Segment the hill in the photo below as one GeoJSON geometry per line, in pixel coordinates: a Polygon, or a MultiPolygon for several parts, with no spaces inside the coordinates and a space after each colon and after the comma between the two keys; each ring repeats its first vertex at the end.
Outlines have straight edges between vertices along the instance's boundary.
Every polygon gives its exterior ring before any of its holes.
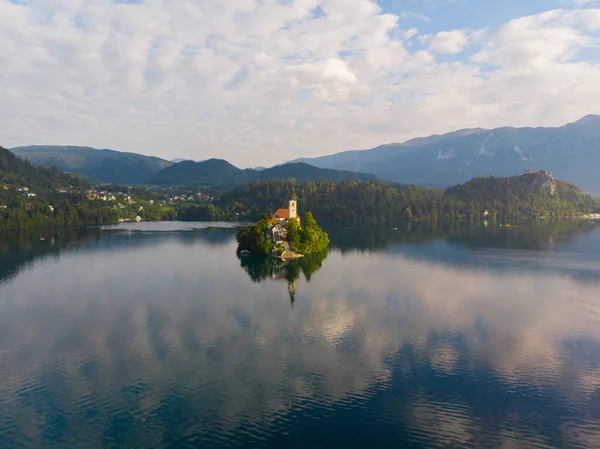
{"type": "Polygon", "coordinates": [[[39,227],[54,227],[111,224],[121,219],[132,220],[139,214],[143,219],[156,220],[174,218],[175,214],[171,207],[162,205],[163,198],[144,189],[115,186],[105,186],[106,190],[90,190],[89,182],[82,177],[65,173],[54,167],[40,167],[18,157],[8,150],[0,147],[0,231],[39,227]]]}
{"type": "Polygon", "coordinates": [[[53,166],[67,172],[84,175],[102,182],[124,184],[128,185],[137,184],[145,184],[161,170],[171,165],[171,162],[158,158],[132,153],[127,153],[105,149],[97,149],[88,147],[66,146],[25,146],[11,149],[16,155],[36,165],[53,166]]]}
{"type": "Polygon", "coordinates": [[[249,182],[246,172],[236,167],[224,160],[214,158],[202,162],[184,161],[173,165],[162,170],[151,179],[151,184],[160,185],[200,185],[210,187],[228,188],[241,183],[249,182]]]}
{"type": "Polygon", "coordinates": [[[600,115],[590,115],[578,121],[558,128],[525,128],[469,129],[407,141],[403,143],[384,145],[369,150],[344,152],[317,158],[299,159],[293,162],[305,162],[318,167],[348,170],[375,174],[382,179],[410,184],[446,186],[465,182],[474,177],[489,176],[508,176],[520,174],[526,169],[545,169],[553,172],[558,178],[571,180],[589,192],[600,192],[600,179],[596,167],[600,166],[600,115]]]}
{"type": "MultiPolygon", "coordinates": [[[[479,220],[488,210],[490,219],[507,219],[526,220],[538,217],[571,217],[600,212],[600,202],[585,194],[577,187],[569,183],[556,180],[548,171],[525,175],[501,178],[495,177],[479,178],[442,190],[407,185],[387,184],[378,181],[364,182],[344,181],[337,183],[326,181],[298,183],[294,186],[298,197],[298,208],[300,215],[310,209],[318,221],[331,226],[350,223],[393,224],[413,220],[464,219],[479,220]]],[[[239,186],[222,196],[217,204],[206,207],[184,209],[181,219],[207,218],[222,219],[238,214],[251,218],[258,218],[263,212],[272,213],[289,199],[293,183],[287,181],[260,181],[239,186]]]]}
{"type": "Polygon", "coordinates": [[[455,197],[465,206],[462,206],[463,214],[470,215],[479,214],[483,211],[488,210],[492,216],[515,218],[550,217],[576,216],[596,212],[600,209],[600,202],[589,195],[584,194],[580,188],[568,182],[556,180],[551,173],[543,171],[518,176],[498,178],[497,177],[475,178],[466,183],[448,188],[444,193],[450,204],[455,197]]]}
{"type": "Polygon", "coordinates": [[[0,231],[33,227],[41,227],[58,225],[65,226],[75,226],[89,224],[102,224],[115,222],[118,218],[118,211],[96,204],[92,204],[86,200],[85,192],[89,185],[86,180],[64,173],[54,167],[37,167],[19,158],[8,150],[0,147],[0,231]]]}
{"type": "Polygon", "coordinates": [[[294,178],[299,182],[318,181],[326,180],[335,182],[345,180],[363,181],[376,179],[375,175],[370,175],[339,170],[318,168],[305,163],[289,163],[262,170],[248,169],[239,169],[225,160],[215,159],[211,159],[201,162],[184,161],[166,168],[160,172],[152,179],[152,183],[158,185],[198,185],[223,189],[229,189],[235,186],[261,180],[283,180],[294,178]]]}
{"type": "Polygon", "coordinates": [[[67,174],[53,167],[37,167],[26,161],[21,159],[7,149],[0,147],[0,182],[2,189],[6,192],[25,188],[41,192],[54,191],[58,189],[71,189],[82,190],[88,188],[88,183],[82,178],[67,174]]]}

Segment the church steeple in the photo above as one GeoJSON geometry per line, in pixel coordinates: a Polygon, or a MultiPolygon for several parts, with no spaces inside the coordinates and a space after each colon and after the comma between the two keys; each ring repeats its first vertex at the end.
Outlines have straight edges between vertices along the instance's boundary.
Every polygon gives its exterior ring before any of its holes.
{"type": "Polygon", "coordinates": [[[297,212],[297,197],[295,191],[295,190],[292,186],[292,191],[289,202],[289,216],[288,214],[289,219],[295,219],[298,217],[297,212]]]}

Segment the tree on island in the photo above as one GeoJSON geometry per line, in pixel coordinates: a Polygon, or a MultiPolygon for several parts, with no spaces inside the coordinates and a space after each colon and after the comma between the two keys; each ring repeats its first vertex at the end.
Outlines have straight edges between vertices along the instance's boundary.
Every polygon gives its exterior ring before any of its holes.
{"type": "Polygon", "coordinates": [[[293,251],[305,255],[313,254],[326,249],[329,244],[329,238],[327,233],[318,225],[311,212],[307,212],[303,219],[301,224],[296,220],[291,220],[287,222],[287,237],[293,251]]]}
{"type": "Polygon", "coordinates": [[[274,248],[274,243],[267,235],[269,219],[271,218],[265,213],[256,224],[247,226],[238,231],[236,237],[238,244],[237,252],[248,251],[254,255],[270,255],[274,248]]]}
{"type": "MultiPolygon", "coordinates": [[[[310,212],[307,212],[301,223],[298,219],[290,219],[285,223],[286,233],[286,239],[294,252],[306,256],[322,251],[328,247],[329,243],[329,237],[320,227],[310,212]]],[[[237,252],[248,251],[253,255],[261,255],[266,256],[271,254],[278,249],[270,232],[269,222],[274,220],[266,214],[255,224],[247,226],[239,230],[236,237],[238,244],[237,252]]]]}

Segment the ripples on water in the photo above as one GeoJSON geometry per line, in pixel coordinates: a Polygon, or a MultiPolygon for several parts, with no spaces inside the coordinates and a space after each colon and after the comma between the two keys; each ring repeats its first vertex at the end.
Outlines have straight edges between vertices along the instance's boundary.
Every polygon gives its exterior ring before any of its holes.
{"type": "Polygon", "coordinates": [[[396,237],[379,251],[342,253],[338,249],[307,267],[255,265],[236,258],[232,229],[179,228],[145,224],[41,241],[27,238],[2,246],[0,282],[0,447],[311,447],[403,447],[600,448],[600,306],[599,233],[594,230],[524,249],[522,244],[499,243],[476,234],[426,238],[414,243],[396,237]]]}

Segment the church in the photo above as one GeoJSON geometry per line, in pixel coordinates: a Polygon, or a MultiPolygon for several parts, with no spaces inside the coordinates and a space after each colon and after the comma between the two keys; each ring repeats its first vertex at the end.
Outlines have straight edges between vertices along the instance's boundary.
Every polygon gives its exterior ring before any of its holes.
{"type": "Polygon", "coordinates": [[[269,222],[268,228],[274,240],[278,241],[285,237],[286,230],[284,225],[291,219],[300,221],[300,217],[297,212],[297,197],[294,189],[293,189],[289,200],[287,209],[278,209],[273,215],[269,222]]]}

